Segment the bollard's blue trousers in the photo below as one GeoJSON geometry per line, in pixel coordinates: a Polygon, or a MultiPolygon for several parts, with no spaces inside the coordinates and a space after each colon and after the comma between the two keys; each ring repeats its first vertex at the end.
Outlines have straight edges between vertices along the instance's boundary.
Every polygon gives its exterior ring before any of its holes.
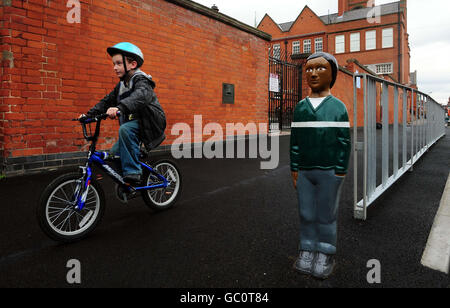
{"type": "Polygon", "coordinates": [[[339,198],[344,177],[336,176],[334,169],[328,170],[312,169],[310,170],[299,170],[298,175],[297,186],[300,221],[300,240],[299,249],[314,252],[321,252],[329,255],[336,254],[337,230],[337,215],[339,203],[339,198]]]}

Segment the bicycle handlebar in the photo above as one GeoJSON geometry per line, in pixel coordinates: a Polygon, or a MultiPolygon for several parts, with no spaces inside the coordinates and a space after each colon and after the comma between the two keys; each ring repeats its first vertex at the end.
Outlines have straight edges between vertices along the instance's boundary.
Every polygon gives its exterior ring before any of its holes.
{"type": "MultiPolygon", "coordinates": [[[[81,123],[83,130],[83,134],[85,139],[89,141],[96,141],[99,135],[100,131],[100,125],[101,121],[107,119],[105,118],[109,118],[107,113],[102,113],[104,114],[97,115],[93,117],[83,116],[77,119],[72,119],[72,121],[77,121],[81,123]],[[89,136],[87,133],[86,124],[93,123],[97,121],[97,123],[94,136],[89,136]]],[[[119,110],[115,115],[120,116],[121,112],[119,110]]]]}
{"type": "MultiPolygon", "coordinates": [[[[104,114],[97,115],[93,117],[84,116],[76,119],[72,119],[72,121],[78,121],[83,124],[87,124],[100,121],[100,120],[104,120],[109,117],[107,113],[102,113],[104,114]]],[[[121,112],[119,111],[115,114],[118,116],[122,115],[121,114],[121,112]]]]}

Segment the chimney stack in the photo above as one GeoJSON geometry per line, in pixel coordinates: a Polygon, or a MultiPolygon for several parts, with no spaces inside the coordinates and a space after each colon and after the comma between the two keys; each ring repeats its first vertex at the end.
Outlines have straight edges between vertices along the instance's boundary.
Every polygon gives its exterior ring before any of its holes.
{"type": "Polygon", "coordinates": [[[338,0],[338,16],[343,16],[344,12],[348,11],[348,0],[338,0]]]}
{"type": "MultiPolygon", "coordinates": [[[[344,13],[351,10],[355,9],[359,9],[368,7],[369,3],[370,0],[338,0],[338,16],[343,16],[344,13]]],[[[372,1],[373,5],[376,1],[372,1]]]]}

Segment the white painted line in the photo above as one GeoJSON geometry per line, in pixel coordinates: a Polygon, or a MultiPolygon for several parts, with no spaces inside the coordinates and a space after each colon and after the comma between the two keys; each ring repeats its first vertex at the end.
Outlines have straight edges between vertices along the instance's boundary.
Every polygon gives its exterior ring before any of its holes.
{"type": "Polygon", "coordinates": [[[449,176],[441,200],[439,209],[434,221],[421,262],[423,266],[449,274],[450,258],[450,174],[449,176]]]}
{"type": "Polygon", "coordinates": [[[350,128],[350,123],[348,122],[328,121],[311,121],[307,122],[292,122],[291,125],[292,128],[350,128]]]}

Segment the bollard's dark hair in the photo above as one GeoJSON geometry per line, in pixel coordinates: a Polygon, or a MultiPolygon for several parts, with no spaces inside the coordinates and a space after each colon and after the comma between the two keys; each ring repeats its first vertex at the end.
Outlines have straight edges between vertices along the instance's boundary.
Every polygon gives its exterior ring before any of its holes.
{"type": "Polygon", "coordinates": [[[330,85],[330,87],[331,89],[334,85],[337,77],[338,69],[338,63],[335,57],[332,55],[328,53],[324,52],[316,52],[307,58],[307,62],[310,60],[322,57],[327,60],[330,64],[332,69],[332,81],[330,85]]]}

